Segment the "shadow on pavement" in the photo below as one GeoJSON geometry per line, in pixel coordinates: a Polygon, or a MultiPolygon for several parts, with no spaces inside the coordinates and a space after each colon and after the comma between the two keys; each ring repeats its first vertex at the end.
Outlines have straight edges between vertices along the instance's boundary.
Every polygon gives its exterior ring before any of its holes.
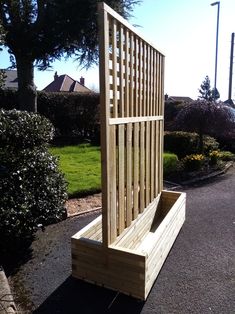
{"type": "Polygon", "coordinates": [[[33,312],[35,314],[49,314],[53,313],[60,314],[76,314],[115,313],[124,313],[139,314],[143,308],[144,302],[135,299],[104,288],[100,287],[69,277],[68,277],[61,286],[50,295],[40,307],[33,312]]]}

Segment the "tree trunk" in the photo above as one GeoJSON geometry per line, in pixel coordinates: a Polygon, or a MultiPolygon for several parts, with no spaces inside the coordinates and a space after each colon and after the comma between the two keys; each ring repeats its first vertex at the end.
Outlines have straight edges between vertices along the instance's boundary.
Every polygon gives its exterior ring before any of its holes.
{"type": "Polygon", "coordinates": [[[18,79],[18,83],[19,105],[19,109],[21,110],[25,110],[31,112],[37,112],[37,97],[36,88],[34,84],[34,70],[33,61],[24,57],[20,56],[15,56],[16,58],[17,71],[18,79]]]}

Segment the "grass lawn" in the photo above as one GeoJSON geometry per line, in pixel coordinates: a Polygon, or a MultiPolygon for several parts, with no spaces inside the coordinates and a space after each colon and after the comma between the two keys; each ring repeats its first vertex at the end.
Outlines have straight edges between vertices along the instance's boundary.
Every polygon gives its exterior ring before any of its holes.
{"type": "MultiPolygon", "coordinates": [[[[83,145],[69,146],[59,147],[55,147],[49,148],[52,154],[59,157],[59,164],[60,170],[64,173],[66,181],[68,182],[68,189],[69,197],[74,197],[83,195],[87,194],[91,194],[101,190],[101,164],[100,147],[92,146],[88,144],[81,144],[83,145]]],[[[166,153],[164,156],[164,168],[168,169],[169,166],[172,162],[172,154],[166,153]]],[[[173,155],[173,163],[176,161],[173,155]]]]}
{"type": "Polygon", "coordinates": [[[73,197],[80,196],[84,194],[91,194],[100,190],[101,188],[101,172],[100,151],[100,147],[92,146],[85,144],[80,145],[60,147],[54,147],[50,148],[51,153],[56,156],[59,156],[59,162],[60,170],[64,173],[66,181],[68,182],[68,189],[69,197],[73,197]]]}

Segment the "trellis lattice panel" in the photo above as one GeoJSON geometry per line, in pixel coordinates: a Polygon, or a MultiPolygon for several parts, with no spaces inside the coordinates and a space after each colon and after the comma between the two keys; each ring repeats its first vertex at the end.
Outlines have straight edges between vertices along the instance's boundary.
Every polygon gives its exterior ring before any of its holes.
{"type": "Polygon", "coordinates": [[[82,230],[72,237],[72,264],[73,276],[129,294],[142,299],[146,298],[185,219],[185,201],[186,197],[184,193],[163,191],[163,106],[164,56],[149,42],[142,38],[132,26],[104,3],[99,3],[100,82],[101,124],[102,184],[102,215],[82,230]]]}

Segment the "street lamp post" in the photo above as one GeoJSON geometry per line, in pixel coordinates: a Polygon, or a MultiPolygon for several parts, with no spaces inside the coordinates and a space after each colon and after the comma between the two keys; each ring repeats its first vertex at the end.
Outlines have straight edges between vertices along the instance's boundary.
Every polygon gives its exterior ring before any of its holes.
{"type": "Polygon", "coordinates": [[[216,46],[215,63],[215,70],[214,87],[214,94],[213,97],[215,102],[216,96],[216,92],[217,88],[216,90],[217,82],[217,69],[218,53],[218,43],[219,27],[219,22],[220,6],[220,2],[218,1],[219,2],[215,2],[211,4],[211,6],[215,6],[215,5],[219,6],[217,8],[217,21],[216,38],[216,46]]]}

